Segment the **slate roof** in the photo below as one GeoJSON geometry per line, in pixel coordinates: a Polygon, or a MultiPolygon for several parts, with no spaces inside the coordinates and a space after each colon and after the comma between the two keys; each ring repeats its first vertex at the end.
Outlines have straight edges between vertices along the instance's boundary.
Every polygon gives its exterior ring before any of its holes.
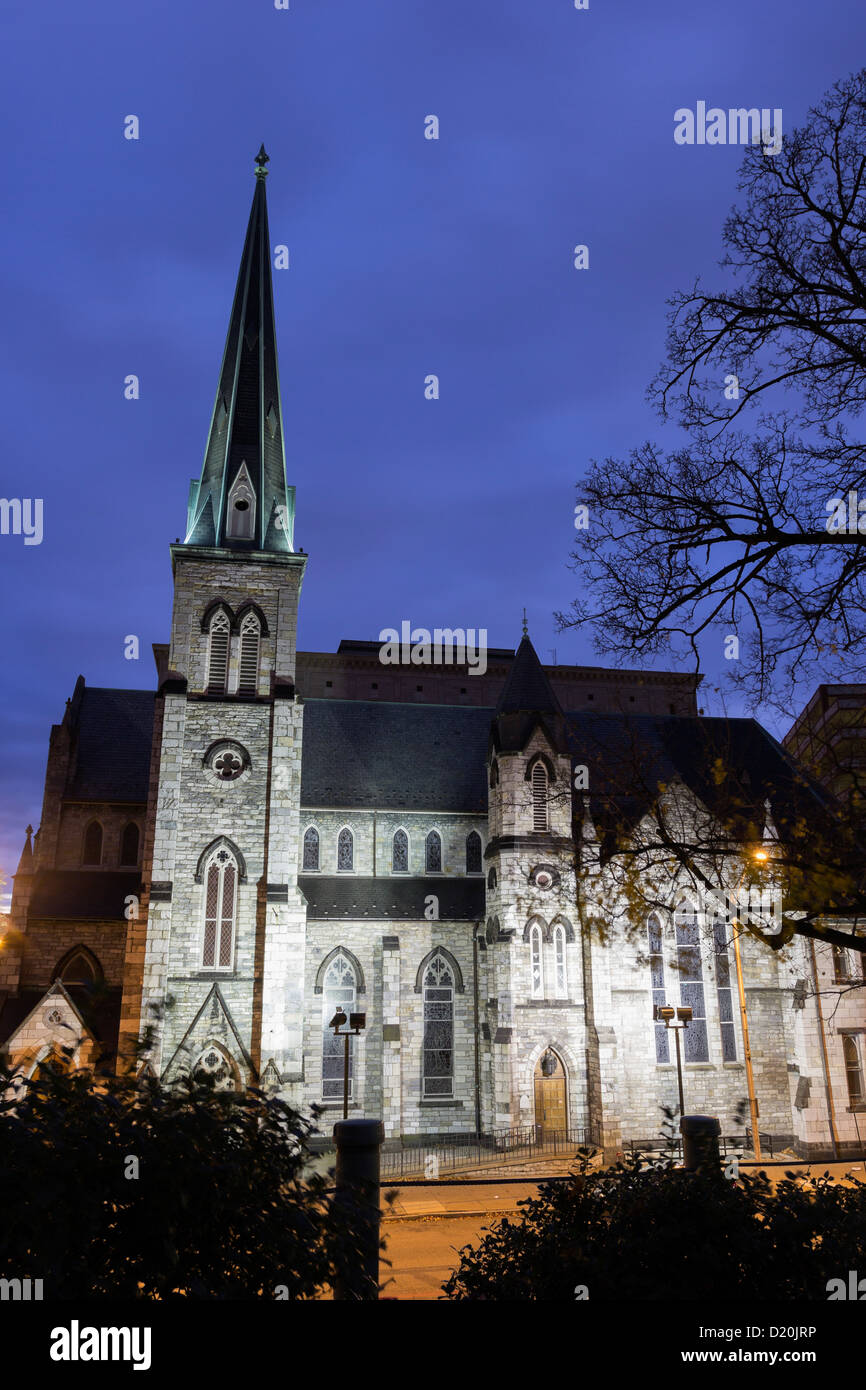
{"type": "Polygon", "coordinates": [[[493,709],[486,708],[359,701],[308,699],[304,705],[301,804],[308,807],[397,808],[450,811],[483,814],[487,811],[486,754],[493,709]]]}
{"type": "Polygon", "coordinates": [[[432,895],[438,899],[439,920],[475,921],[483,918],[485,910],[485,881],[483,877],[466,878],[426,877],[422,878],[402,877],[361,878],[350,875],[332,876],[302,875],[298,882],[308,902],[308,917],[315,919],[333,919],[422,920],[425,916],[425,900],[432,895]]]}
{"type": "Polygon", "coordinates": [[[497,705],[497,714],[506,714],[529,711],[538,713],[561,714],[561,706],[541,665],[536,652],[528,636],[524,636],[519,646],[497,705]]]}
{"type": "Polygon", "coordinates": [[[123,920],[125,915],[125,900],[128,895],[139,895],[141,878],[138,870],[119,871],[85,870],[41,870],[36,873],[29,908],[29,918],[47,917],[113,920],[123,920]]]}
{"type": "Polygon", "coordinates": [[[587,765],[591,814],[599,823],[611,822],[614,806],[618,820],[634,824],[647,809],[658,786],[681,780],[716,814],[746,832],[745,820],[762,822],[764,803],[768,799],[776,827],[783,839],[785,829],[801,815],[827,826],[833,813],[833,801],[756,720],[747,719],[582,713],[567,715],[570,747],[576,763],[587,765]]]}
{"type": "Polygon", "coordinates": [[[65,795],[79,800],[146,802],[154,715],[154,692],[84,687],[76,726],[77,744],[65,795]]]}

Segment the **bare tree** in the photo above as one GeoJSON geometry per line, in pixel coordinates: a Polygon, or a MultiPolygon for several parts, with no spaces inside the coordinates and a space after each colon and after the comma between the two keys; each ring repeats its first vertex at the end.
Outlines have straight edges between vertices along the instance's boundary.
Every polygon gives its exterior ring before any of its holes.
{"type": "Polygon", "coordinates": [[[691,651],[696,667],[709,642],[735,636],[740,645],[733,683],[755,704],[773,700],[792,711],[796,692],[818,679],[859,680],[866,674],[866,556],[860,530],[866,535],[866,445],[851,434],[866,401],[866,75],[866,68],[835,86],[775,156],[760,142],[746,150],[738,184],[745,200],[728,217],[723,232],[728,286],[711,293],[696,284],[671,300],[666,361],[649,392],[664,419],[675,417],[688,435],[685,444],[669,451],[647,441],[624,460],[594,461],[578,495],[590,518],[572,558],[587,590],[559,620],[561,627],[588,627],[600,652],[640,658],[668,649],[691,651]]]}

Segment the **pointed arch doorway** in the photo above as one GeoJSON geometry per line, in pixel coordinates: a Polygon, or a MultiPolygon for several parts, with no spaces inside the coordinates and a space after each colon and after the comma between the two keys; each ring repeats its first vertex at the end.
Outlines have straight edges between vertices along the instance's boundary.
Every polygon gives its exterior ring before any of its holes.
{"type": "Polygon", "coordinates": [[[568,1129],[567,1112],[567,1089],[565,1068],[560,1057],[552,1048],[547,1048],[537,1062],[534,1075],[536,1137],[540,1142],[565,1133],[568,1129]]]}

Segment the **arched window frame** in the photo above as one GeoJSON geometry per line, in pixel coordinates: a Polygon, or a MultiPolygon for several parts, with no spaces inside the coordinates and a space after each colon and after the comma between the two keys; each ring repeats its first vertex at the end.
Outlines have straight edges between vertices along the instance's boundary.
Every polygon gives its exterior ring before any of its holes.
{"type": "Polygon", "coordinates": [[[261,641],[261,623],[256,613],[252,610],[247,610],[240,623],[238,682],[238,694],[252,696],[258,693],[261,641]]]}
{"type": "Polygon", "coordinates": [[[843,1059],[850,1107],[858,1109],[866,1107],[866,1084],[864,1084],[864,1071],[859,1038],[852,1033],[842,1033],[843,1059]]]}
{"type": "Polygon", "coordinates": [[[475,830],[471,830],[466,838],[466,875],[476,875],[483,874],[483,844],[480,834],[475,830]]]}
{"type": "Polygon", "coordinates": [[[104,829],[100,820],[94,818],[89,821],[85,828],[82,844],[82,867],[97,867],[102,865],[104,849],[104,829]]]}
{"type": "Polygon", "coordinates": [[[544,997],[543,940],[542,926],[536,921],[529,927],[530,983],[530,994],[532,998],[540,999],[544,997]]]}
{"type": "Polygon", "coordinates": [[[436,829],[430,829],[425,838],[425,873],[431,875],[443,873],[443,842],[441,833],[436,829]]]}
{"type": "Polygon", "coordinates": [[[391,874],[409,874],[409,835],[403,827],[397,827],[392,835],[391,874]]]}
{"type": "Polygon", "coordinates": [[[425,966],[423,981],[422,1096],[426,1099],[442,1099],[452,1097],[454,1092],[454,1006],[455,980],[449,959],[441,950],[435,950],[425,966]]]}
{"type": "Polygon", "coordinates": [[[693,904],[683,899],[674,911],[674,925],[677,948],[677,972],[679,980],[680,1004],[692,1008],[692,1020],[684,1030],[683,1043],[684,1061],[694,1063],[705,1063],[709,1061],[709,1051],[703,957],[699,915],[693,904]]]}
{"type": "Polygon", "coordinates": [[[241,874],[237,859],[226,843],[222,842],[215,847],[205,863],[203,875],[203,916],[201,969],[225,972],[233,970],[238,906],[238,891],[241,874]]]}
{"type": "Polygon", "coordinates": [[[320,872],[321,859],[320,861],[321,847],[320,835],[317,827],[311,824],[306,827],[302,840],[302,873],[316,873],[320,872]]]}
{"type": "Polygon", "coordinates": [[[141,837],[140,828],[137,822],[131,821],[125,825],[121,836],[120,847],[120,865],[133,867],[138,865],[140,856],[140,845],[141,837]],[[134,842],[134,855],[130,853],[132,846],[134,842]]]}
{"type": "Polygon", "coordinates": [[[78,943],[67,951],[56,964],[51,980],[64,980],[68,983],[99,983],[105,978],[102,966],[97,956],[83,943],[78,943]],[[69,973],[75,963],[80,958],[87,967],[89,978],[85,980],[75,980],[71,978],[69,973]]]}
{"type": "MultiPolygon", "coordinates": [[[[647,922],[651,994],[653,1007],[666,1005],[665,978],[663,948],[663,926],[658,914],[652,913],[647,922]]],[[[656,1064],[668,1064],[670,1060],[670,1048],[668,1031],[663,1022],[656,1022],[654,1026],[656,1064]]]]}
{"type": "Polygon", "coordinates": [[[337,873],[355,873],[354,848],[354,835],[352,829],[347,826],[343,826],[338,833],[337,840],[337,873]]]}
{"type": "MultiPolygon", "coordinates": [[[[323,1101],[337,1101],[344,1095],[344,1076],[345,1044],[343,1036],[336,1035],[328,1025],[339,1007],[348,1015],[355,1010],[358,982],[353,956],[339,947],[331,956],[322,974],[322,1096],[323,1101]]],[[[349,1036],[349,1100],[354,1099],[354,1059],[355,1037],[349,1036]]]]}
{"type": "Polygon", "coordinates": [[[231,634],[231,616],[221,604],[211,615],[208,626],[208,637],[206,679],[206,691],[211,694],[226,694],[227,688],[231,634]]]}
{"type": "Polygon", "coordinates": [[[567,943],[566,929],[562,923],[556,922],[552,929],[554,964],[555,998],[562,999],[567,998],[568,988],[566,947],[567,943]]]}

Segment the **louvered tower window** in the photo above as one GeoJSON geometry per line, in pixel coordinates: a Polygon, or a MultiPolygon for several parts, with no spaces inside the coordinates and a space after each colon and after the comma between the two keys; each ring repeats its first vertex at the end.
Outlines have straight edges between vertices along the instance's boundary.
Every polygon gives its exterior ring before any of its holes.
{"type": "Polygon", "coordinates": [[[226,690],[228,667],[230,628],[228,616],[222,611],[218,611],[211,620],[209,637],[207,689],[209,693],[224,694],[226,690]]]}
{"type": "Polygon", "coordinates": [[[241,625],[240,648],[240,665],[238,694],[253,695],[257,694],[260,644],[260,624],[256,615],[250,611],[244,618],[241,625]]]}
{"type": "Polygon", "coordinates": [[[202,963],[204,969],[230,969],[233,962],[233,945],[236,908],[238,873],[234,856],[224,847],[220,847],[210,859],[205,874],[205,908],[204,939],[202,963]]]}
{"type": "Polygon", "coordinates": [[[546,831],[548,827],[548,778],[547,769],[541,761],[535,763],[531,776],[533,823],[533,831],[546,831]]]}

